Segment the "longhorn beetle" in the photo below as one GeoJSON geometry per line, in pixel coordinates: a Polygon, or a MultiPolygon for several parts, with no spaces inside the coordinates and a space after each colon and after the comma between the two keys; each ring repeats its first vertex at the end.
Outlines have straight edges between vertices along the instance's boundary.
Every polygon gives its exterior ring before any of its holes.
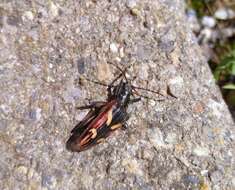
{"type": "Polygon", "coordinates": [[[94,82],[108,87],[107,88],[108,96],[106,102],[94,102],[89,105],[78,107],[79,110],[86,109],[90,109],[86,116],[71,130],[71,135],[66,144],[67,149],[73,152],[80,152],[88,149],[93,146],[102,142],[106,138],[114,131],[120,128],[126,128],[126,122],[129,118],[129,114],[127,113],[127,109],[130,104],[140,101],[141,99],[140,97],[149,98],[137,93],[136,89],[140,89],[149,91],[163,96],[163,95],[157,92],[151,90],[133,86],[130,82],[126,77],[125,73],[128,67],[126,67],[124,71],[120,68],[116,66],[121,72],[109,85],[104,84],[99,82],[94,82]],[[114,84],[119,80],[120,80],[118,84],[114,84]],[[134,94],[138,95],[139,97],[135,97],[134,94]]]}

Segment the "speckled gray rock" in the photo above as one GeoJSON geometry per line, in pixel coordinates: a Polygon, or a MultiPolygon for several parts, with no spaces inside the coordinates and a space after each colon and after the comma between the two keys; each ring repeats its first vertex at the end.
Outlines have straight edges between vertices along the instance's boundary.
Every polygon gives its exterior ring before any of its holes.
{"type": "MultiPolygon", "coordinates": [[[[183,1],[176,0],[132,1],[128,0],[110,1],[105,0],[67,1],[38,0],[34,1],[24,1],[13,0],[0,2],[0,113],[0,189],[65,189],[78,190],[110,189],[120,190],[139,189],[143,190],[166,189],[198,189],[202,190],[217,189],[235,189],[234,166],[234,124],[218,89],[215,85],[212,76],[193,35],[189,29],[185,18],[183,1]],[[129,64],[133,65],[127,73],[130,78],[136,76],[135,85],[161,91],[162,94],[170,93],[178,98],[170,98],[166,96],[164,101],[143,101],[130,107],[133,113],[128,123],[130,127],[125,131],[118,131],[104,143],[82,153],[72,153],[66,150],[65,143],[74,125],[84,116],[85,112],[76,110],[76,106],[86,104],[91,100],[105,100],[106,89],[88,81],[84,78],[109,82],[119,72],[112,65],[106,64],[108,60],[123,67],[129,64]]],[[[151,97],[157,99],[156,94],[146,94],[151,97]]]]}

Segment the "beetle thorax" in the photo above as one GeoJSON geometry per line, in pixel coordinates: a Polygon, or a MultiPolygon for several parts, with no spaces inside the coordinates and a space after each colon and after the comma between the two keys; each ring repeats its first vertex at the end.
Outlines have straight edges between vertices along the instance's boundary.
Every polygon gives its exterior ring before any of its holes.
{"type": "Polygon", "coordinates": [[[120,105],[127,106],[130,99],[131,91],[131,85],[130,87],[129,83],[123,82],[121,80],[120,84],[115,87],[114,87],[113,91],[113,95],[116,100],[117,98],[117,102],[118,101],[120,105]]]}

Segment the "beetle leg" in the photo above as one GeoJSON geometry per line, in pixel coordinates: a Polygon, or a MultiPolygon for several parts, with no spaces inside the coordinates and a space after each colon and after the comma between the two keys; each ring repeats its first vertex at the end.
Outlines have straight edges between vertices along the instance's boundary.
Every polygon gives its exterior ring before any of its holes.
{"type": "Polygon", "coordinates": [[[124,126],[120,123],[119,123],[117,124],[116,124],[110,127],[112,129],[110,130],[115,130],[124,126]]]}
{"type": "Polygon", "coordinates": [[[130,116],[127,112],[124,119],[124,122],[122,124],[122,130],[126,130],[128,127],[128,123],[127,125],[126,121],[129,120],[130,116]]]}
{"type": "Polygon", "coordinates": [[[113,86],[113,85],[117,80],[123,76],[123,73],[121,73],[114,79],[113,80],[108,86],[108,88],[114,87],[113,86]]]}
{"type": "Polygon", "coordinates": [[[137,102],[141,100],[140,96],[139,98],[132,99],[128,102],[131,104],[137,102]]]}
{"type": "Polygon", "coordinates": [[[122,128],[122,130],[126,130],[128,128],[128,124],[127,123],[123,123],[122,128]]]}
{"type": "Polygon", "coordinates": [[[84,78],[87,80],[96,84],[103,86],[109,86],[107,84],[97,81],[87,78],[84,78]]]}
{"type": "Polygon", "coordinates": [[[107,92],[108,90],[108,97],[110,97],[112,93],[111,88],[112,90],[112,86],[108,85],[107,92]]]}
{"type": "Polygon", "coordinates": [[[102,106],[107,102],[102,101],[95,101],[97,102],[92,102],[91,105],[94,105],[92,106],[97,108],[102,106]]]}
{"type": "Polygon", "coordinates": [[[86,109],[90,109],[94,106],[90,105],[84,105],[86,106],[80,106],[75,108],[81,110],[86,109]]]}
{"type": "Polygon", "coordinates": [[[76,107],[76,108],[80,110],[87,109],[98,108],[104,105],[106,102],[98,101],[97,102],[93,102],[89,105],[82,106],[76,107]]]}

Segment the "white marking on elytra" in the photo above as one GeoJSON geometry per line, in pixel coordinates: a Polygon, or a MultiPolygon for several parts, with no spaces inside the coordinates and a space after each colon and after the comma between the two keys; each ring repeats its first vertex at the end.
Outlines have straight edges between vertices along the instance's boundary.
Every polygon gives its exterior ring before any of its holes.
{"type": "Polygon", "coordinates": [[[112,121],[112,110],[111,108],[108,112],[108,118],[106,122],[106,125],[109,126],[112,121]]]}
{"type": "Polygon", "coordinates": [[[91,138],[94,139],[97,135],[97,130],[94,128],[89,130],[92,134],[91,138]]]}

